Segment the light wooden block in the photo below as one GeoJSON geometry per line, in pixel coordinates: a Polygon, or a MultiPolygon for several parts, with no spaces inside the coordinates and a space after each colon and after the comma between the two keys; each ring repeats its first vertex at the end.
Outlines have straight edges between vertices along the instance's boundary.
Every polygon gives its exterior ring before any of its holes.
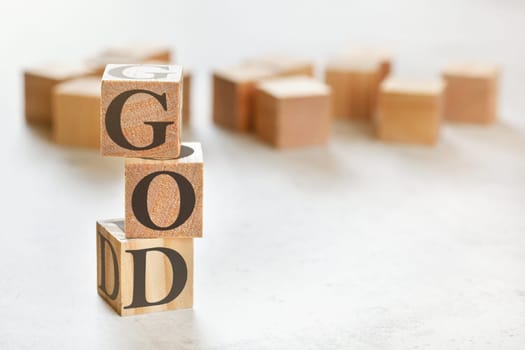
{"type": "MultiPolygon", "coordinates": [[[[129,44],[117,45],[108,48],[101,53],[101,55],[111,56],[116,57],[116,56],[127,57],[135,57],[142,62],[157,61],[169,63],[173,60],[170,46],[152,43],[127,43],[129,44]]],[[[125,63],[124,61],[119,63],[125,63]]]]}
{"type": "Polygon", "coordinates": [[[166,46],[150,44],[141,44],[135,45],[130,44],[126,45],[116,46],[107,49],[88,59],[86,63],[95,70],[98,75],[102,76],[108,64],[144,64],[148,63],[153,64],[170,64],[172,61],[172,56],[170,48],[166,46]]]}
{"type": "Polygon", "coordinates": [[[379,87],[381,71],[379,60],[346,57],[333,59],[327,64],[325,80],[332,90],[331,100],[332,114],[333,118],[346,118],[371,120],[374,114],[379,87]]]}
{"type": "Polygon", "coordinates": [[[101,103],[101,154],[107,156],[140,157],[158,157],[173,158],[179,156],[180,146],[180,134],[182,111],[182,67],[173,65],[115,65],[111,64],[107,66],[102,80],[101,103]]]}
{"type": "Polygon", "coordinates": [[[366,47],[355,47],[342,51],[341,57],[346,57],[352,60],[358,59],[362,60],[375,61],[379,61],[379,80],[382,81],[391,74],[393,66],[393,57],[391,53],[385,50],[376,48],[366,47]]]}
{"type": "Polygon", "coordinates": [[[216,124],[234,130],[244,132],[253,130],[254,106],[254,94],[256,84],[262,80],[274,76],[274,70],[270,68],[256,65],[246,65],[242,66],[237,66],[215,71],[213,75],[213,119],[216,124]]]}
{"type": "Polygon", "coordinates": [[[190,121],[191,109],[191,85],[192,87],[191,80],[191,74],[189,71],[185,70],[183,74],[183,102],[182,115],[183,113],[182,119],[183,123],[189,123],[190,121]]]}
{"type": "Polygon", "coordinates": [[[202,209],[203,205],[203,158],[200,143],[183,143],[180,157],[176,159],[166,159],[160,160],[127,158],[125,165],[125,198],[126,234],[127,238],[180,237],[202,237],[203,217],[202,209]]]}
{"type": "Polygon", "coordinates": [[[107,54],[100,54],[93,57],[88,58],[85,62],[95,71],[98,76],[102,77],[108,64],[125,64],[129,65],[144,64],[169,64],[169,61],[153,61],[145,60],[139,57],[131,56],[114,56],[107,54]]]}
{"type": "Polygon", "coordinates": [[[324,84],[306,76],[297,76],[270,80],[260,83],[257,88],[256,97],[255,128],[256,134],[263,140],[272,145],[279,148],[297,147],[322,144],[326,143],[329,137],[331,120],[330,115],[330,88],[324,84]]]}
{"type": "Polygon", "coordinates": [[[87,77],[68,81],[55,86],[53,93],[53,131],[53,138],[56,143],[63,145],[95,148],[99,149],[100,139],[100,94],[101,82],[99,78],[95,77],[87,77]]]}
{"type": "Polygon", "coordinates": [[[26,121],[32,123],[51,124],[52,120],[52,91],[54,87],[60,83],[73,79],[96,74],[92,68],[85,64],[56,63],[28,69],[24,73],[25,112],[26,121]]]}
{"type": "Polygon", "coordinates": [[[249,59],[245,61],[246,64],[263,66],[273,70],[276,76],[285,76],[304,75],[312,77],[314,76],[314,62],[305,58],[280,54],[275,54],[273,55],[265,55],[249,59]]]}
{"type": "Polygon", "coordinates": [[[170,310],[189,308],[193,307],[193,239],[162,238],[150,239],[129,239],[125,238],[124,220],[106,220],[97,222],[97,292],[116,312],[123,316],[170,310]]]}
{"type": "Polygon", "coordinates": [[[444,118],[452,121],[488,124],[493,122],[497,119],[498,97],[498,83],[500,74],[500,70],[497,66],[478,64],[453,64],[446,67],[443,72],[443,78],[446,83],[444,98],[444,118]]]}
{"type": "Polygon", "coordinates": [[[423,144],[435,144],[438,139],[442,113],[442,99],[444,84],[440,81],[408,81],[391,78],[382,83],[379,97],[377,114],[375,119],[377,134],[380,139],[386,141],[423,144]]]}

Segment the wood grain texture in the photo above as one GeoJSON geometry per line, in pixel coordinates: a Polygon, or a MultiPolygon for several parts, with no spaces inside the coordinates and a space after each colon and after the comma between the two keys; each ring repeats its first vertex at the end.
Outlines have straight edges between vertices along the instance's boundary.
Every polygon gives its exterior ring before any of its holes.
{"type": "Polygon", "coordinates": [[[381,140],[395,142],[423,144],[431,145],[438,141],[440,127],[442,116],[442,98],[444,86],[441,81],[420,82],[416,81],[408,81],[391,78],[385,81],[381,86],[375,123],[377,134],[381,140]]]}
{"type": "Polygon", "coordinates": [[[63,145],[93,148],[98,149],[100,144],[100,89],[101,83],[99,78],[95,77],[87,77],[68,81],[55,86],[53,90],[52,117],[53,115],[53,140],[57,143],[63,145]]]}
{"type": "Polygon", "coordinates": [[[306,76],[274,79],[261,83],[257,87],[255,117],[255,132],[261,139],[277,148],[283,148],[300,147],[323,144],[327,142],[329,137],[331,121],[330,114],[330,88],[324,84],[306,76]]]}
{"type": "Polygon", "coordinates": [[[489,124],[494,122],[497,118],[498,100],[498,88],[500,72],[499,67],[492,65],[469,63],[471,64],[451,64],[445,68],[442,75],[446,85],[444,96],[444,118],[448,120],[460,122],[471,123],[489,124]]]}
{"type": "Polygon", "coordinates": [[[185,70],[183,73],[183,96],[182,119],[182,123],[190,123],[191,109],[191,88],[192,84],[191,83],[192,79],[191,72],[185,70]]]}
{"type": "Polygon", "coordinates": [[[26,121],[30,123],[46,124],[49,125],[52,123],[52,91],[55,86],[65,81],[96,74],[96,72],[88,65],[81,63],[54,63],[37,67],[26,69],[24,73],[24,92],[25,114],[26,121]]]}
{"type": "Polygon", "coordinates": [[[180,159],[136,159],[132,158],[126,159],[125,170],[125,198],[126,234],[127,238],[168,237],[202,237],[203,232],[203,160],[202,151],[200,143],[182,143],[180,159]],[[166,174],[158,175],[151,181],[147,191],[147,201],[139,201],[139,206],[133,206],[133,196],[137,195],[139,185],[147,176],[159,172],[173,172],[182,176],[190,183],[194,197],[193,207],[188,196],[184,196],[180,186],[173,177],[166,174]],[[139,211],[143,210],[147,207],[147,212],[153,223],[159,227],[165,228],[169,227],[189,209],[189,214],[186,219],[175,227],[168,230],[149,227],[137,217],[139,211]]]}
{"type": "Polygon", "coordinates": [[[274,76],[274,70],[266,67],[254,66],[246,66],[240,66],[230,67],[220,70],[215,71],[213,75],[213,119],[214,123],[220,126],[241,132],[245,132],[253,130],[254,118],[254,96],[256,84],[262,80],[267,79],[274,76]]]}
{"type": "Polygon", "coordinates": [[[263,55],[247,59],[244,63],[248,65],[256,65],[269,68],[274,71],[275,76],[281,77],[285,76],[304,75],[312,77],[314,76],[314,64],[312,60],[303,57],[281,54],[272,54],[268,55],[263,55]]]}
{"type": "Polygon", "coordinates": [[[193,239],[172,238],[164,239],[129,239],[125,238],[124,219],[116,220],[106,220],[97,222],[97,292],[116,312],[124,316],[179,309],[189,308],[193,307],[193,239]],[[131,252],[144,249],[166,248],[175,251],[183,258],[186,268],[186,275],[182,269],[175,268],[166,255],[158,251],[150,251],[145,254],[145,280],[134,273],[140,261],[131,252]],[[133,303],[135,289],[145,288],[145,299],[150,303],[160,302],[167,296],[174,285],[183,283],[183,288],[175,298],[165,303],[136,307],[129,307],[133,303]]]}
{"type": "Polygon", "coordinates": [[[181,66],[165,65],[132,65],[124,71],[128,78],[120,78],[110,73],[116,68],[123,67],[127,65],[108,65],[102,80],[101,115],[100,122],[101,154],[105,156],[144,157],[160,157],[173,158],[178,156],[180,149],[180,134],[182,111],[182,70],[181,66]],[[166,94],[166,111],[157,99],[146,93],[137,93],[127,99],[121,113],[121,122],[123,134],[132,145],[139,147],[144,147],[152,144],[153,138],[153,127],[147,122],[172,122],[165,128],[165,142],[151,149],[139,150],[128,149],[119,145],[108,135],[106,124],[108,107],[116,97],[125,92],[138,89],[149,91],[159,95],[166,94]]]}
{"type": "Polygon", "coordinates": [[[381,68],[379,60],[365,59],[358,57],[344,57],[332,59],[327,65],[326,70],[325,80],[332,90],[331,101],[332,113],[333,118],[353,118],[371,120],[375,110],[381,75],[381,68]]]}

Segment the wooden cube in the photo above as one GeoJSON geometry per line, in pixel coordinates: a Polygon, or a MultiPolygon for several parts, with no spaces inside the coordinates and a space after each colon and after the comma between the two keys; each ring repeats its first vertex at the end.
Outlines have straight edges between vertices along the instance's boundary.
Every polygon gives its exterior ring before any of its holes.
{"type": "Polygon", "coordinates": [[[249,59],[245,61],[246,64],[264,66],[274,70],[275,76],[285,76],[304,75],[313,77],[314,73],[314,65],[312,61],[305,58],[287,55],[278,54],[276,55],[265,55],[249,59]]]}
{"type": "Polygon", "coordinates": [[[117,65],[111,64],[107,66],[102,80],[101,113],[101,154],[107,156],[142,157],[162,157],[173,158],[179,156],[182,98],[182,67],[173,65],[117,65]]]}
{"type": "Polygon", "coordinates": [[[183,123],[189,123],[190,121],[191,105],[191,100],[190,96],[191,92],[191,74],[189,71],[185,70],[183,74],[183,102],[182,115],[183,113],[182,119],[183,123]]]}
{"type": "Polygon", "coordinates": [[[166,64],[169,62],[158,63],[160,62],[153,62],[143,61],[136,57],[130,56],[113,56],[106,54],[100,54],[96,56],[88,58],[85,63],[96,72],[96,75],[102,77],[104,73],[105,69],[108,64],[126,64],[130,65],[150,63],[159,64],[166,64]]]}
{"type": "Polygon", "coordinates": [[[486,124],[494,122],[497,117],[498,83],[500,74],[500,70],[497,66],[478,64],[453,64],[446,67],[443,72],[443,78],[446,84],[444,95],[444,118],[453,121],[472,123],[482,123],[486,124]]]}
{"type": "Polygon", "coordinates": [[[433,144],[437,142],[442,114],[442,99],[444,84],[440,81],[408,81],[391,78],[382,83],[379,97],[377,114],[375,120],[378,137],[385,141],[426,144],[433,144]]]}
{"type": "Polygon", "coordinates": [[[234,130],[244,132],[253,130],[254,106],[254,98],[255,86],[260,81],[271,77],[275,74],[273,69],[256,65],[246,65],[242,66],[237,66],[215,71],[213,75],[213,119],[216,124],[234,130]]]}
{"type": "Polygon", "coordinates": [[[202,214],[203,192],[203,163],[202,150],[199,143],[183,143],[180,157],[176,159],[153,160],[149,159],[126,159],[125,168],[125,195],[126,237],[130,238],[177,237],[202,237],[203,218],[202,214]]]}
{"type": "Polygon", "coordinates": [[[296,147],[323,144],[327,142],[330,131],[330,89],[327,85],[305,76],[298,76],[285,78],[274,79],[263,82],[258,85],[256,95],[255,129],[256,133],[261,139],[278,148],[296,147]]]}
{"type": "Polygon", "coordinates": [[[94,148],[98,149],[100,142],[100,89],[101,83],[99,78],[95,77],[87,77],[68,81],[55,86],[53,93],[52,113],[53,119],[53,138],[55,142],[62,145],[94,148]]]}
{"type": "Polygon", "coordinates": [[[381,67],[379,60],[346,57],[333,59],[327,64],[325,81],[332,88],[331,102],[332,114],[334,118],[354,118],[371,120],[374,114],[381,74],[381,67]]]}
{"type": "MultiPolygon", "coordinates": [[[[171,50],[169,46],[152,43],[128,43],[130,44],[116,45],[108,48],[101,53],[101,56],[110,56],[117,57],[115,56],[128,57],[135,57],[142,62],[161,62],[170,63],[172,60],[171,50]]],[[[127,62],[118,62],[122,64],[127,62]]]]}
{"type": "Polygon", "coordinates": [[[140,44],[138,45],[126,45],[111,47],[88,59],[86,63],[95,70],[98,75],[102,76],[108,64],[144,64],[148,63],[153,64],[170,64],[172,57],[170,49],[167,46],[140,44]]]}
{"type": "Polygon", "coordinates": [[[355,47],[345,50],[341,53],[341,57],[346,57],[351,60],[355,60],[357,57],[361,60],[375,61],[379,61],[379,80],[382,81],[391,74],[392,70],[393,62],[392,54],[385,50],[375,48],[365,47],[355,47]]]}
{"type": "Polygon", "coordinates": [[[189,308],[193,307],[193,239],[163,238],[148,239],[129,239],[125,238],[124,219],[119,220],[106,220],[97,222],[97,290],[99,295],[116,311],[123,316],[178,309],[189,308]]]}
{"type": "Polygon", "coordinates": [[[28,69],[24,73],[25,111],[26,122],[45,124],[51,125],[52,120],[52,90],[58,84],[73,79],[96,74],[92,68],[85,64],[56,63],[28,69]]]}

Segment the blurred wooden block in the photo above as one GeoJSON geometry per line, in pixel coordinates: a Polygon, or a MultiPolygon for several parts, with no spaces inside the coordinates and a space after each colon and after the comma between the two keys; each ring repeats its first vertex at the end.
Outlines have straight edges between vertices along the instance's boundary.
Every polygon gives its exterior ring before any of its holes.
{"type": "Polygon", "coordinates": [[[86,77],[64,82],[54,87],[53,94],[53,138],[58,144],[70,146],[90,147],[98,149],[100,144],[100,96],[101,82],[98,77],[86,77]]]}
{"type": "Polygon", "coordinates": [[[182,98],[182,67],[173,65],[108,65],[102,79],[101,116],[101,154],[107,156],[142,157],[160,157],[173,158],[178,156],[180,147],[180,137],[182,98]]]}
{"type": "Polygon", "coordinates": [[[253,130],[254,98],[255,86],[260,81],[274,76],[274,70],[269,68],[253,65],[246,65],[244,66],[237,66],[215,71],[213,75],[213,119],[216,124],[227,128],[243,132],[253,130]]]}
{"type": "Polygon", "coordinates": [[[193,239],[125,239],[124,220],[120,220],[106,220],[97,222],[97,290],[99,295],[116,311],[123,316],[178,309],[189,308],[193,307],[193,239]]]}
{"type": "Polygon", "coordinates": [[[276,76],[285,76],[304,75],[313,77],[314,73],[314,64],[312,61],[305,58],[286,55],[266,55],[264,56],[255,57],[245,61],[246,64],[251,65],[258,65],[266,67],[274,71],[276,76]]]}
{"type": "Polygon", "coordinates": [[[25,112],[26,122],[34,123],[51,124],[52,120],[52,90],[58,84],[73,79],[87,76],[95,74],[94,70],[87,65],[81,64],[56,63],[28,69],[24,73],[25,112]]]}
{"type": "Polygon", "coordinates": [[[370,59],[364,60],[360,58],[337,58],[332,60],[327,64],[325,81],[331,87],[332,91],[331,100],[332,114],[334,118],[348,118],[371,119],[374,113],[375,109],[381,74],[379,61],[370,59]]]}
{"type": "Polygon", "coordinates": [[[356,47],[345,50],[341,53],[341,57],[346,57],[352,60],[358,59],[364,61],[377,61],[379,64],[379,78],[380,82],[390,75],[392,71],[393,62],[393,58],[391,53],[385,50],[375,48],[365,47],[356,47]]]}
{"type": "MultiPolygon", "coordinates": [[[[105,69],[108,64],[130,64],[128,65],[136,64],[151,63],[149,62],[144,62],[136,57],[128,56],[129,57],[121,56],[112,56],[105,54],[104,55],[100,54],[100,55],[93,57],[88,58],[85,62],[88,66],[92,68],[96,73],[96,75],[102,77],[104,73],[105,69]]],[[[152,63],[158,63],[157,61],[152,63]]]]}
{"type": "Polygon", "coordinates": [[[200,143],[183,143],[180,157],[176,159],[126,159],[125,168],[125,195],[126,237],[130,238],[177,237],[202,237],[203,167],[203,158],[200,143]]]}
{"type": "Polygon", "coordinates": [[[433,144],[437,142],[442,114],[442,99],[444,84],[440,81],[421,82],[413,81],[406,81],[390,78],[383,82],[380,92],[376,120],[376,126],[378,137],[385,141],[426,144],[433,144]]]}
{"type": "MultiPolygon", "coordinates": [[[[159,61],[168,63],[172,61],[172,56],[170,46],[151,43],[127,43],[129,44],[116,45],[106,49],[100,54],[111,56],[136,57],[143,61],[159,61]]],[[[124,61],[119,63],[125,63],[124,61]]]]}
{"type": "Polygon", "coordinates": [[[483,123],[487,124],[495,121],[497,117],[498,84],[500,73],[498,66],[475,64],[454,64],[446,67],[443,72],[443,78],[446,83],[444,98],[444,118],[449,120],[462,122],[475,123],[483,123]]]}
{"type": "Polygon", "coordinates": [[[259,84],[257,88],[256,97],[255,128],[256,133],[261,139],[278,148],[296,147],[323,144],[327,142],[329,136],[331,120],[330,115],[330,88],[324,84],[306,76],[292,77],[268,80],[259,84]]]}
{"type": "Polygon", "coordinates": [[[191,105],[191,73],[185,70],[183,74],[183,98],[182,119],[183,123],[189,123],[190,121],[191,105]]]}
{"type": "Polygon", "coordinates": [[[171,50],[168,46],[152,44],[130,44],[111,47],[102,51],[96,56],[88,59],[86,63],[92,67],[101,76],[103,75],[106,65],[111,64],[143,64],[147,63],[156,64],[169,64],[172,60],[171,50]]]}

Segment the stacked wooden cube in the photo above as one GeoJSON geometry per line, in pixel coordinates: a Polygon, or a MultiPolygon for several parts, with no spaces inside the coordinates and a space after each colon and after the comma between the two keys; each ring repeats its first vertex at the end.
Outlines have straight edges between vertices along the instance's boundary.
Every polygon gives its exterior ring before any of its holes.
{"type": "Polygon", "coordinates": [[[191,308],[193,304],[193,238],[202,236],[203,160],[201,145],[197,143],[181,143],[181,129],[183,94],[183,74],[181,65],[142,65],[110,64],[105,69],[101,86],[100,134],[101,155],[125,157],[125,219],[97,221],[97,243],[98,293],[121,315],[128,315],[183,308],[191,308]]]}
{"type": "MultiPolygon", "coordinates": [[[[130,44],[116,46],[106,49],[94,56],[79,62],[46,64],[26,70],[24,76],[25,100],[25,111],[27,123],[45,125],[51,128],[53,141],[60,145],[93,148],[100,148],[99,139],[100,80],[108,63],[127,63],[132,64],[152,63],[160,65],[169,64],[172,59],[171,49],[163,45],[147,44],[130,44]]],[[[190,105],[189,101],[190,93],[191,75],[185,70],[183,82],[185,92],[184,97],[183,122],[188,123],[190,118],[190,105]]]]}

